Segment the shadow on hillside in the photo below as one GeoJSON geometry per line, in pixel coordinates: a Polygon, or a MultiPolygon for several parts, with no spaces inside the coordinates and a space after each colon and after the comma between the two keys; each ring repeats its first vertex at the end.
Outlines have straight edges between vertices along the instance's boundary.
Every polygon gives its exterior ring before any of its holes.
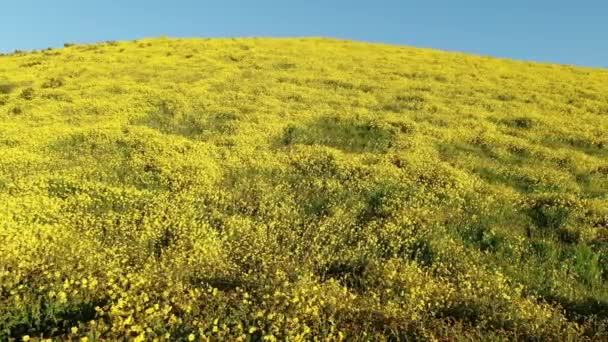
{"type": "Polygon", "coordinates": [[[563,297],[557,296],[550,297],[545,297],[546,300],[560,305],[566,312],[567,316],[571,319],[577,320],[584,317],[586,319],[594,316],[600,319],[608,319],[608,302],[592,298],[587,298],[583,300],[573,301],[563,297]]]}

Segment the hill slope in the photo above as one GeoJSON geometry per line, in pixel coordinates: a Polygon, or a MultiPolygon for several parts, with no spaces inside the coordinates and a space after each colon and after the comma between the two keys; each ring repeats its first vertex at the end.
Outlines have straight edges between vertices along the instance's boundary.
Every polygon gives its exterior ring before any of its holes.
{"type": "Polygon", "coordinates": [[[28,337],[176,339],[297,338],[373,339],[393,337],[448,338],[606,338],[608,321],[608,71],[518,62],[421,49],[322,39],[148,39],[132,42],[111,42],[0,56],[0,339],[28,337]]]}

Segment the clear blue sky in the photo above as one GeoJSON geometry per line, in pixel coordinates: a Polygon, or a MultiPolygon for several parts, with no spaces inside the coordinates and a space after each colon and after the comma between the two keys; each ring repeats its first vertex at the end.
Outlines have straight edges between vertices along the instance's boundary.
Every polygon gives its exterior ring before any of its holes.
{"type": "Polygon", "coordinates": [[[519,59],[601,67],[608,67],[608,0],[582,0],[574,1],[552,0],[463,0],[459,1],[357,0],[257,0],[247,1],[225,0],[211,1],[197,0],[37,0],[11,0],[0,4],[0,51],[5,52],[63,46],[63,42],[90,42],[110,40],[125,40],[164,35],[173,37],[322,36],[434,48],[519,59]]]}

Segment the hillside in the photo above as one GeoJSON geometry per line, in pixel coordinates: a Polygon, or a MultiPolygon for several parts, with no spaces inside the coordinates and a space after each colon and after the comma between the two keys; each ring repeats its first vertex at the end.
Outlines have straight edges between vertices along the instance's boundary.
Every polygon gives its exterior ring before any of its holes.
{"type": "Polygon", "coordinates": [[[106,43],[0,55],[0,340],[30,338],[133,340],[290,340],[481,339],[605,339],[608,335],[608,70],[529,63],[414,48],[324,39],[158,39],[106,43]]]}

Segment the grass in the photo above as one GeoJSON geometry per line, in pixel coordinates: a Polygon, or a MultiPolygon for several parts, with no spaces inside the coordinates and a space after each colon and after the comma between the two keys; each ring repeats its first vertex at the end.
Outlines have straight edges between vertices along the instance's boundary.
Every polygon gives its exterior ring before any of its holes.
{"type": "Polygon", "coordinates": [[[69,43],[62,49],[20,52],[0,57],[0,340],[327,340],[605,340],[608,335],[608,119],[608,70],[528,63],[432,50],[327,39],[157,39],[80,45],[69,43]]]}

